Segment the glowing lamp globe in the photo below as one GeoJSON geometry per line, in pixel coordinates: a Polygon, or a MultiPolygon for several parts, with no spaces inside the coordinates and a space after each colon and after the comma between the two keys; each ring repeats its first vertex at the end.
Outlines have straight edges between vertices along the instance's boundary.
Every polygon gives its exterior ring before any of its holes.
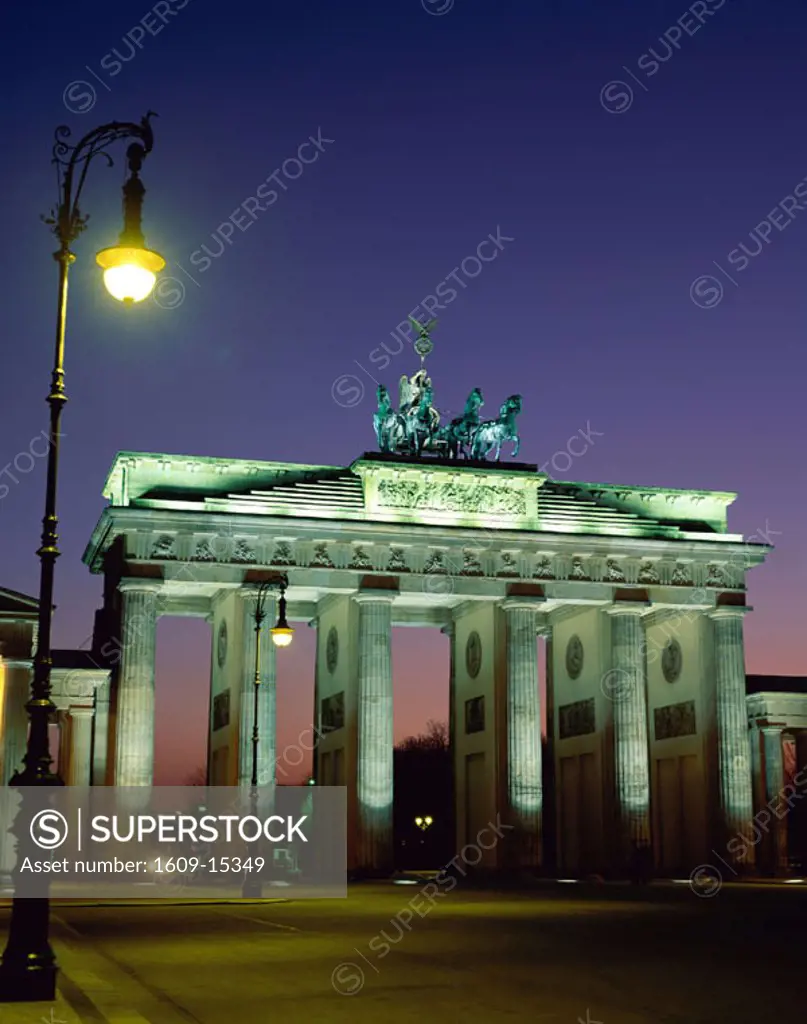
{"type": "Polygon", "coordinates": [[[165,260],[157,253],[144,248],[121,245],[105,249],[97,254],[96,261],[104,271],[104,283],[111,296],[127,304],[143,301],[152,291],[156,282],[156,276],[165,266],[165,260]]]}
{"type": "Polygon", "coordinates": [[[274,626],[271,630],[272,641],[276,647],[283,648],[288,647],[292,642],[294,630],[290,627],[286,626],[274,626]]]}
{"type": "Polygon", "coordinates": [[[276,624],[270,631],[272,641],[276,647],[281,648],[287,647],[291,644],[294,632],[293,628],[289,626],[286,615],[285,581],[281,586],[281,595],[279,600],[278,617],[276,624]]]}

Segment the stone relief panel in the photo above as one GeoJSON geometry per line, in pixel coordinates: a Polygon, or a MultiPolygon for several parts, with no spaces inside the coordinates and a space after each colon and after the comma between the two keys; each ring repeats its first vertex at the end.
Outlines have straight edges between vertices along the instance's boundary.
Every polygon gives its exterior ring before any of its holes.
{"type": "Polygon", "coordinates": [[[482,658],[482,646],[480,637],[478,631],[474,631],[469,634],[466,645],[466,669],[469,677],[473,679],[477,677],[481,668],[482,658]]]}
{"type": "Polygon", "coordinates": [[[660,575],[653,562],[649,561],[643,561],[640,567],[638,577],[638,582],[648,584],[657,584],[661,582],[660,575]]]}
{"type": "Polygon", "coordinates": [[[514,553],[505,551],[501,553],[499,568],[497,574],[500,577],[516,577],[520,576],[520,572],[517,557],[514,553]]]}
{"type": "Polygon", "coordinates": [[[673,683],[677,681],[680,676],[683,662],[683,656],[681,646],[675,638],[670,638],[662,651],[662,670],[665,680],[669,683],[673,683]]]}
{"type": "Polygon", "coordinates": [[[321,701],[321,731],[325,734],[335,731],[344,727],[345,721],[345,707],[344,692],[340,692],[329,697],[325,698],[321,701]]]}
{"type": "Polygon", "coordinates": [[[406,558],[405,552],[404,548],[392,546],[390,550],[389,558],[387,562],[386,569],[392,572],[410,572],[411,570],[406,558]]]}
{"type": "Polygon", "coordinates": [[[466,548],[463,552],[463,566],[461,571],[461,575],[468,576],[481,576],[484,574],[478,552],[466,548]]]}
{"type": "Polygon", "coordinates": [[[290,566],[296,564],[294,556],[291,542],[287,541],[278,541],[275,546],[269,563],[274,566],[290,566]]]}
{"type": "Polygon", "coordinates": [[[626,576],[616,559],[610,558],[606,562],[606,567],[604,576],[604,580],[608,582],[619,583],[626,582],[626,576]]]}
{"type": "Polygon", "coordinates": [[[465,701],[465,734],[471,734],[482,732],[485,730],[485,701],[484,696],[479,696],[465,701]]]}
{"type": "Polygon", "coordinates": [[[707,567],[704,585],[710,587],[715,587],[724,588],[728,586],[728,580],[724,568],[718,564],[711,563],[707,567]]]}
{"type": "Polygon", "coordinates": [[[677,563],[670,579],[671,584],[676,585],[693,586],[693,579],[691,567],[687,564],[677,563]]]}
{"type": "Polygon", "coordinates": [[[176,538],[171,535],[162,535],[157,537],[151,547],[149,557],[159,559],[174,559],[177,557],[176,552],[176,538]]]}
{"type": "Polygon", "coordinates": [[[654,709],[654,732],[656,741],[693,735],[697,734],[695,704],[693,700],[654,709]]]}
{"type": "Polygon", "coordinates": [[[216,552],[214,550],[212,542],[210,538],[202,538],[196,542],[193,559],[197,561],[212,562],[217,560],[216,552]]]}
{"type": "Polygon", "coordinates": [[[373,569],[373,564],[363,545],[354,545],[351,559],[348,565],[348,569],[369,570],[373,569]]]}
{"type": "Polygon", "coordinates": [[[213,703],[213,716],[212,727],[213,731],[217,731],[230,725],[230,690],[228,689],[214,696],[213,703]]]}
{"type": "Polygon", "coordinates": [[[534,573],[533,574],[534,578],[552,580],[556,579],[553,563],[553,559],[548,555],[543,555],[538,557],[534,573]]]}
{"type": "Polygon", "coordinates": [[[572,560],[572,565],[569,574],[569,579],[573,580],[590,581],[591,577],[587,571],[582,557],[576,556],[572,560]]]}
{"type": "Polygon", "coordinates": [[[257,561],[255,550],[249,542],[243,538],[238,538],[235,543],[231,559],[232,561],[240,563],[253,563],[257,561]]]}
{"type": "Polygon", "coordinates": [[[335,568],[334,563],[329,553],[327,542],[320,542],[315,544],[314,548],[314,552],[310,562],[311,567],[335,568]]]}
{"type": "Polygon", "coordinates": [[[430,553],[425,560],[423,571],[424,573],[439,574],[448,574],[448,569],[446,565],[445,555],[443,551],[438,550],[430,553]]]}
{"type": "Polygon", "coordinates": [[[592,734],[596,731],[595,714],[595,701],[593,697],[558,707],[559,721],[559,736],[561,740],[592,734]]]}
{"type": "Polygon", "coordinates": [[[569,640],[567,644],[565,660],[567,673],[570,679],[577,679],[581,673],[584,661],[584,648],[580,637],[575,633],[569,640]]]}
{"type": "Polygon", "coordinates": [[[335,626],[331,626],[326,641],[326,663],[329,674],[333,674],[338,664],[339,646],[339,641],[338,632],[335,626]]]}
{"type": "Polygon", "coordinates": [[[509,487],[489,485],[471,486],[447,483],[432,485],[414,481],[403,481],[381,480],[378,492],[379,504],[384,507],[431,511],[500,515],[523,516],[527,513],[526,499],[523,492],[509,487]]]}

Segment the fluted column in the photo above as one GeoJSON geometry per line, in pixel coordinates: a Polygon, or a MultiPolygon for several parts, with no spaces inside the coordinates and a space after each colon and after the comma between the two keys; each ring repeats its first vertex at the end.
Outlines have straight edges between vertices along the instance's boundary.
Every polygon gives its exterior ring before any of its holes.
{"type": "Polygon", "coordinates": [[[780,819],[776,812],[782,804],[782,793],[785,784],[782,739],[782,729],[778,726],[763,726],[761,730],[764,743],[765,779],[765,798],[767,809],[771,810],[771,820],[767,827],[770,829],[770,841],[769,845],[772,869],[774,874],[783,873],[787,867],[787,817],[780,819]]]}
{"type": "Polygon", "coordinates": [[[525,600],[510,599],[503,603],[506,620],[507,684],[507,789],[510,823],[516,827],[515,841],[515,867],[538,867],[541,861],[541,836],[543,799],[540,700],[538,684],[538,666],[536,604],[525,600]]]}
{"type": "Polygon", "coordinates": [[[55,722],[57,729],[57,756],[56,760],[59,775],[63,781],[67,779],[70,769],[70,720],[67,711],[59,708],[55,713],[55,722]]]}
{"type": "Polygon", "coordinates": [[[90,786],[91,780],[92,730],[94,710],[90,707],[70,707],[69,712],[70,723],[69,734],[69,749],[68,772],[65,780],[68,785],[75,786],[90,786]]]}
{"type": "MultiPolygon", "coordinates": [[[[0,785],[8,787],[11,777],[22,768],[27,743],[28,720],[25,705],[29,696],[31,670],[28,664],[5,661],[0,655],[0,785]]],[[[4,799],[5,820],[0,820],[0,893],[11,885],[11,875],[16,859],[16,840],[8,830],[15,817],[19,802],[18,792],[6,789],[4,799]]]]}
{"type": "Polygon", "coordinates": [[[162,585],[155,581],[131,579],[122,581],[119,586],[122,596],[121,639],[121,655],[118,678],[116,730],[116,773],[115,782],[117,786],[149,786],[153,784],[154,762],[154,704],[157,597],[162,585]]]}
{"type": "MultiPolygon", "coordinates": [[[[740,835],[752,838],[753,801],[748,742],[748,723],[746,705],[743,629],[743,610],[726,607],[716,609],[709,613],[713,621],[720,808],[725,832],[724,841],[740,835]]],[[[728,855],[737,866],[748,866],[754,862],[755,848],[752,841],[745,844],[729,843],[728,855]]]]}
{"type": "Polygon", "coordinates": [[[22,767],[26,748],[28,729],[28,719],[25,706],[29,696],[31,671],[29,666],[18,662],[6,662],[0,655],[0,748],[2,752],[0,759],[0,785],[7,786],[12,776],[22,767]]]}
{"type": "Polygon", "coordinates": [[[449,715],[448,719],[451,792],[452,810],[456,814],[457,785],[456,772],[457,703],[456,698],[456,624],[452,621],[440,629],[442,633],[447,636],[449,641],[449,715]]]}
{"type": "MultiPolygon", "coordinates": [[[[260,633],[260,680],[258,696],[258,728],[259,736],[257,766],[258,786],[267,786],[275,783],[276,741],[276,649],[271,640],[270,630],[276,621],[276,600],[274,594],[266,593],[264,605],[265,616],[260,633]]],[[[257,603],[257,589],[244,589],[239,591],[242,619],[243,654],[240,691],[238,784],[248,786],[252,777],[252,739],[254,719],[255,655],[256,648],[255,615],[257,603]]]]}
{"type": "Polygon", "coordinates": [[[359,605],[358,646],[358,765],[357,772],[360,867],[377,872],[391,871],[393,864],[393,698],[391,648],[391,612],[394,594],[376,591],[357,594],[355,599],[359,605]]]}
{"type": "Polygon", "coordinates": [[[634,866],[638,851],[648,850],[650,843],[650,788],[648,722],[646,692],[646,648],[644,624],[642,620],[643,605],[633,604],[616,605],[608,609],[611,619],[611,669],[603,677],[601,688],[613,705],[614,761],[615,793],[622,868],[634,866]]]}
{"type": "Polygon", "coordinates": [[[95,689],[95,712],[92,725],[93,733],[92,752],[92,785],[107,785],[107,764],[108,742],[110,687],[107,679],[95,689]]]}

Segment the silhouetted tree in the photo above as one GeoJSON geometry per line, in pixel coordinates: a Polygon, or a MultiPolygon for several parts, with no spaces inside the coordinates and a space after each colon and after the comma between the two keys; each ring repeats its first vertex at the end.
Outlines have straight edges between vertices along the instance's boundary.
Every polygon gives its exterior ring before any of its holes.
{"type": "Polygon", "coordinates": [[[424,750],[447,751],[449,747],[449,733],[447,723],[434,721],[430,719],[427,723],[425,732],[418,735],[408,737],[399,743],[396,749],[404,751],[413,750],[424,750]]]}
{"type": "Polygon", "coordinates": [[[394,750],[394,822],[396,866],[400,868],[418,869],[439,867],[452,858],[454,851],[454,823],[453,786],[448,728],[447,723],[430,720],[422,734],[408,737],[399,743],[394,750]],[[433,824],[424,831],[415,825],[415,818],[433,818],[433,824]]]}

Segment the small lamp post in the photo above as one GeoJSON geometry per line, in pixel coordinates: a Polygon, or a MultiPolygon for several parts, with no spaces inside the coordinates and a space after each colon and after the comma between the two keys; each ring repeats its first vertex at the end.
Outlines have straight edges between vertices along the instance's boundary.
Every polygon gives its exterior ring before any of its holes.
{"type": "MultiPolygon", "coordinates": [[[[294,630],[287,623],[285,594],[288,584],[288,578],[284,573],[279,579],[262,582],[258,588],[254,615],[255,653],[253,699],[252,764],[250,794],[251,813],[255,816],[257,811],[258,781],[258,752],[260,739],[259,726],[259,699],[261,676],[260,636],[262,625],[266,617],[266,602],[269,591],[279,586],[280,590],[277,624],[270,630],[273,642],[278,647],[288,647],[292,642],[294,630]]],[[[242,889],[242,897],[252,899],[261,898],[262,894],[261,878],[258,873],[249,871],[245,873],[242,889]]]]}
{"type": "MultiPolygon", "coordinates": [[[[31,799],[29,787],[55,787],[64,783],[51,769],[48,728],[55,706],[51,700],[51,636],[55,562],[59,555],[56,506],[62,410],[66,401],[64,362],[69,266],[76,260],[70,246],[86,228],[87,220],[79,205],[88,170],[94,159],[102,155],[110,166],[113,162],[107,151],[112,144],[123,139],[133,139],[126,151],[130,175],[123,188],[124,226],[118,246],[103,250],[96,258],[105,271],[104,282],[111,295],[128,304],[143,300],[151,291],[165,262],[159,254],[146,249],[140,225],[144,188],[138,176],[145,157],[152,149],[151,111],[138,123],[112,122],[87,133],[76,145],[69,144],[70,128],[57,127],[52,161],[57,165],[58,200],[49,217],[43,218],[60,242],[54,257],[59,266],[55,351],[48,402],[50,409],[49,447],[47,460],[45,509],[41,539],[37,645],[30,699],[26,705],[30,727],[23,769],[13,776],[9,785],[22,787],[21,806],[17,821],[27,821],[38,802],[31,799]]],[[[0,966],[0,1002],[25,1001],[51,1001],[55,1000],[57,965],[49,940],[49,899],[14,898],[8,942],[0,966]]],[[[31,840],[23,832],[18,837],[17,864],[21,864],[31,840]]]]}

